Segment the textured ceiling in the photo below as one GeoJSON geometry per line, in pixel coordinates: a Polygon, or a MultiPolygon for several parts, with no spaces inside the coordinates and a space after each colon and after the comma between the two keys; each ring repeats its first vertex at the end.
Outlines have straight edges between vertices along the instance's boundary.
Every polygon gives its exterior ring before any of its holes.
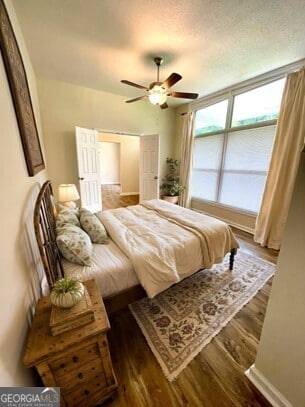
{"type": "MultiPolygon", "coordinates": [[[[171,89],[178,91],[196,92],[203,96],[233,84],[295,61],[305,58],[305,0],[121,0],[13,0],[14,5],[31,59],[37,76],[66,82],[130,97],[142,96],[141,90],[121,84],[120,79],[126,79],[146,86],[156,79],[156,68],[152,59],[155,56],[162,56],[164,61],[159,79],[163,80],[173,72],[181,74],[183,79],[171,89]]],[[[170,98],[169,105],[187,100],[170,98]]]]}

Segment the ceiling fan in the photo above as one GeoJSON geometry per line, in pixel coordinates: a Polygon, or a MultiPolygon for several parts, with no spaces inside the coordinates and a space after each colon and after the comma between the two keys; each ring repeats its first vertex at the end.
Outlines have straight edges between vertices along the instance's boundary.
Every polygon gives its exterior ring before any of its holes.
{"type": "Polygon", "coordinates": [[[152,83],[147,87],[131,82],[127,80],[121,80],[122,83],[144,90],[148,92],[148,94],[126,101],[126,103],[130,103],[149,98],[148,99],[152,104],[159,105],[162,110],[168,107],[166,100],[168,96],[177,98],[194,99],[198,97],[198,93],[191,93],[170,91],[169,89],[180,80],[183,79],[181,75],[177,73],[172,73],[165,81],[161,82],[159,80],[159,71],[164,59],[160,57],[155,57],[154,61],[157,67],[157,81],[152,83]]]}

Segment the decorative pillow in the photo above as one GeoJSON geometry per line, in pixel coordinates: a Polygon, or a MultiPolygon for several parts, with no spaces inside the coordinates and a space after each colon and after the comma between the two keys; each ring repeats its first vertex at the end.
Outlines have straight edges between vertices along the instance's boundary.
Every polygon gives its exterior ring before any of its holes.
{"type": "Polygon", "coordinates": [[[78,218],[77,213],[74,209],[68,208],[61,205],[60,204],[56,219],[56,229],[60,228],[67,225],[74,225],[80,227],[80,222],[78,218]]]}
{"type": "Polygon", "coordinates": [[[60,252],[64,258],[71,262],[83,265],[90,266],[91,264],[91,256],[93,252],[92,244],[89,236],[80,228],[74,225],[69,224],[58,229],[57,234],[56,242],[60,252]]]}
{"type": "Polygon", "coordinates": [[[76,214],[78,216],[79,207],[78,209],[78,207],[74,207],[76,208],[66,206],[60,203],[57,203],[57,211],[60,212],[62,210],[66,210],[71,211],[71,212],[76,214]]]}
{"type": "Polygon", "coordinates": [[[95,243],[104,244],[108,244],[109,240],[105,227],[97,217],[97,216],[88,210],[82,207],[79,211],[80,221],[81,227],[87,232],[90,237],[92,242],[95,243]]]}

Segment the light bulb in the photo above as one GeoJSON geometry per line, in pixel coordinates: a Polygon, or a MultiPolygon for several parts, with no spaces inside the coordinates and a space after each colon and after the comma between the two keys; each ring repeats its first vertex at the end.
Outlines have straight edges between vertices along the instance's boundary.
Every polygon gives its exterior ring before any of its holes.
{"type": "Polygon", "coordinates": [[[167,99],[166,92],[164,88],[160,86],[155,86],[154,88],[150,90],[149,100],[152,104],[157,105],[161,105],[165,103],[167,99]]]}

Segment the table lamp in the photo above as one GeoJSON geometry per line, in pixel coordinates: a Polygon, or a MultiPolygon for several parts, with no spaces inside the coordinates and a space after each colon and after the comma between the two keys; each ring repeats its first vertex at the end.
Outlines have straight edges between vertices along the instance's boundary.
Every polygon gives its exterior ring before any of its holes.
{"type": "Polygon", "coordinates": [[[76,187],[75,184],[62,184],[60,185],[59,186],[59,201],[64,203],[63,204],[66,206],[75,210],[76,206],[75,201],[81,198],[80,197],[76,187]]]}

